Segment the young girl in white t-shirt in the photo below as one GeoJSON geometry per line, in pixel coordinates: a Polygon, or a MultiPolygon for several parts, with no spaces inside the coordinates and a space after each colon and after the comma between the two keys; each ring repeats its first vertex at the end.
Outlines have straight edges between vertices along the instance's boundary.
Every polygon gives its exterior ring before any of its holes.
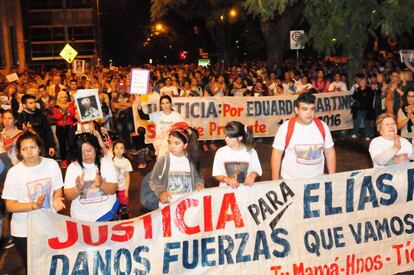
{"type": "Polygon", "coordinates": [[[129,201],[128,199],[129,195],[130,176],[129,172],[133,171],[132,166],[129,160],[124,156],[125,152],[125,144],[121,141],[115,141],[113,145],[113,152],[114,156],[112,159],[114,163],[116,169],[118,182],[117,198],[122,205],[129,206],[129,201]]]}
{"type": "Polygon", "coordinates": [[[212,174],[215,179],[219,181],[221,187],[228,185],[236,189],[240,184],[244,184],[250,186],[255,182],[257,176],[262,176],[262,168],[256,151],[253,147],[254,143],[253,129],[237,121],[231,121],[224,127],[226,146],[219,148],[215,155],[212,174]]]}
{"type": "Polygon", "coordinates": [[[197,133],[195,129],[189,128],[186,123],[179,123],[179,127],[173,126],[168,137],[168,143],[169,153],[159,157],[154,167],[149,181],[150,187],[159,198],[161,204],[168,203],[196,190],[200,190],[204,188],[204,180],[199,176],[200,168],[199,156],[200,152],[197,133]]]}

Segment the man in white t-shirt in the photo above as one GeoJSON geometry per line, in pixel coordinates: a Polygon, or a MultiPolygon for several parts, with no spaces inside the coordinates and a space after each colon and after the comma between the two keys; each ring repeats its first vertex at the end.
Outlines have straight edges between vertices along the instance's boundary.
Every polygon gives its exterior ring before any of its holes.
{"type": "Polygon", "coordinates": [[[312,178],[323,174],[324,170],[325,156],[327,164],[328,174],[336,173],[336,155],[332,138],[329,128],[326,124],[315,117],[315,96],[308,93],[303,93],[295,100],[294,107],[296,116],[285,122],[281,125],[274,139],[271,161],[272,179],[276,180],[280,178],[286,179],[303,178],[312,178]],[[282,160],[283,152],[284,156],[282,160]]]}

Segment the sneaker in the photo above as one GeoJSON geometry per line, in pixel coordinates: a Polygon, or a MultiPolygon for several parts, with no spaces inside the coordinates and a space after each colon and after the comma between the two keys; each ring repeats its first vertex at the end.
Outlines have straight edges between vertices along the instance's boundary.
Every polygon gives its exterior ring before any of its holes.
{"type": "Polygon", "coordinates": [[[67,168],[69,164],[67,160],[64,160],[60,162],[60,168],[62,169],[66,169],[67,168]]]}
{"type": "Polygon", "coordinates": [[[353,139],[356,139],[358,137],[356,136],[358,135],[355,134],[351,135],[352,140],[353,139]]]}
{"type": "Polygon", "coordinates": [[[9,249],[15,246],[15,245],[12,238],[10,236],[4,246],[4,249],[9,249]]]}

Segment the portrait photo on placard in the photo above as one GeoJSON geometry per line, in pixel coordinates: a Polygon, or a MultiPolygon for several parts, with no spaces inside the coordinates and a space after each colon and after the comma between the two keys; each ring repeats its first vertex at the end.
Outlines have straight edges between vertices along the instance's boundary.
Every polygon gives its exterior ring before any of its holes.
{"type": "Polygon", "coordinates": [[[85,122],[95,120],[103,117],[101,106],[98,95],[98,89],[87,89],[85,90],[78,90],[74,97],[77,108],[78,114],[81,122],[85,122]]]}
{"type": "Polygon", "coordinates": [[[79,60],[77,59],[72,62],[72,69],[74,74],[80,75],[84,74],[85,70],[85,60],[79,60]]]}

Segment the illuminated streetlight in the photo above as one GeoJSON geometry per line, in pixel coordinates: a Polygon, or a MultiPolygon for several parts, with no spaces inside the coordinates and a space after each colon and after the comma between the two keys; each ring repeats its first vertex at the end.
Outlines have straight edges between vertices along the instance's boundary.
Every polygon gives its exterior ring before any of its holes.
{"type": "Polygon", "coordinates": [[[162,33],[164,33],[168,31],[167,27],[164,24],[160,23],[156,23],[156,24],[152,26],[153,33],[156,35],[158,35],[162,33]]]}
{"type": "Polygon", "coordinates": [[[229,17],[234,18],[237,16],[237,10],[235,8],[231,8],[233,9],[230,9],[229,13],[229,17]]]}
{"type": "Polygon", "coordinates": [[[224,15],[221,15],[220,18],[221,21],[225,20],[224,19],[224,15]]]}

